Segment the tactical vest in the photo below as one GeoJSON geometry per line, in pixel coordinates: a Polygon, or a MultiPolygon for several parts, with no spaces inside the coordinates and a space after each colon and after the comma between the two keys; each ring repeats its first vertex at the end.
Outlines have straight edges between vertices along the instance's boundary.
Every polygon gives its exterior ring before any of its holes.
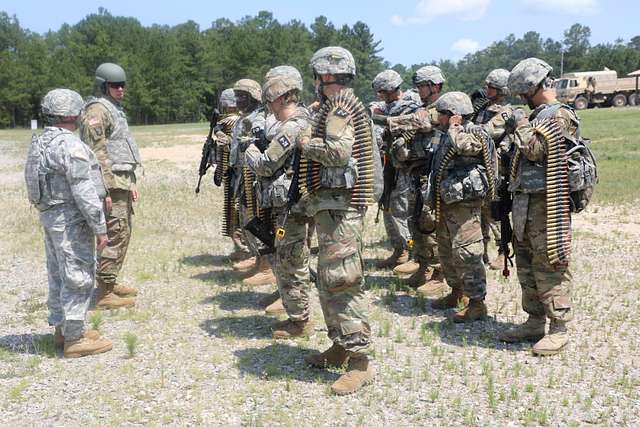
{"type": "Polygon", "coordinates": [[[135,171],[136,167],[141,164],[141,159],[138,147],[130,132],[124,111],[105,98],[96,98],[91,100],[86,104],[85,109],[91,105],[98,103],[105,107],[110,114],[113,127],[112,132],[108,136],[106,145],[109,158],[112,162],[111,170],[117,172],[130,172],[135,171]]]}

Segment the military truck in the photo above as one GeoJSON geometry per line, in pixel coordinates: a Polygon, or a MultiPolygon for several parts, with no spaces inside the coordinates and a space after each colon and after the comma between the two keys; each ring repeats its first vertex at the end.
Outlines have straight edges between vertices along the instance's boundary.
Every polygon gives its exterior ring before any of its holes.
{"type": "Polygon", "coordinates": [[[636,81],[635,77],[618,78],[616,71],[606,68],[601,71],[593,71],[566,73],[555,83],[556,94],[559,101],[571,105],[580,110],[596,106],[606,107],[610,106],[619,107],[627,105],[640,105],[640,98],[636,93],[636,81]]]}

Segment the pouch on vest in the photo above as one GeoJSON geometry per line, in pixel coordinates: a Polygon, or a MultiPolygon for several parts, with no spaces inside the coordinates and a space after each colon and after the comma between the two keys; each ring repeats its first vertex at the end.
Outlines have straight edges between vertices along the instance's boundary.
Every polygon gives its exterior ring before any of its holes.
{"type": "Polygon", "coordinates": [[[576,141],[567,140],[568,145],[568,149],[566,154],[567,158],[568,173],[571,208],[572,212],[577,213],[585,209],[589,203],[592,197],[595,185],[598,181],[597,172],[597,166],[595,157],[589,147],[591,141],[586,139],[580,138],[576,141]]]}
{"type": "Polygon", "coordinates": [[[43,156],[42,149],[37,136],[34,132],[29,150],[25,167],[25,177],[28,199],[31,204],[36,206],[41,202],[42,196],[42,192],[41,190],[45,184],[45,175],[40,173],[43,156]]]}
{"type": "Polygon", "coordinates": [[[485,169],[482,165],[473,165],[473,166],[456,170],[451,170],[446,178],[442,181],[441,188],[441,193],[442,199],[446,204],[450,204],[458,202],[475,200],[484,198],[487,193],[489,188],[485,169]]]}

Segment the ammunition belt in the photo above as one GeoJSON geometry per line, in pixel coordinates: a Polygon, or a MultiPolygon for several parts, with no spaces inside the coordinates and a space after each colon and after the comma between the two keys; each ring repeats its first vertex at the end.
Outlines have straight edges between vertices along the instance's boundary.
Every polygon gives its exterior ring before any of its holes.
{"type": "MultiPolygon", "coordinates": [[[[313,136],[322,138],[326,137],[326,123],[328,114],[335,109],[340,108],[348,113],[353,123],[355,134],[355,142],[352,148],[352,156],[357,163],[358,178],[352,189],[351,206],[358,208],[366,207],[375,203],[374,196],[374,161],[373,150],[378,148],[374,146],[374,139],[369,117],[363,104],[352,92],[342,91],[334,98],[324,102],[317,113],[311,120],[313,136]]],[[[300,162],[300,193],[302,197],[306,192],[313,192],[320,188],[321,164],[302,158],[300,162]]]]}
{"type": "Polygon", "coordinates": [[[244,201],[244,203],[247,208],[249,216],[252,217],[260,216],[260,209],[257,202],[255,193],[254,188],[254,183],[256,180],[256,176],[251,170],[248,166],[243,166],[242,172],[243,172],[244,201]]]}
{"type": "Polygon", "coordinates": [[[227,146],[223,146],[219,157],[221,160],[220,164],[216,169],[216,173],[220,168],[223,186],[223,216],[221,232],[222,236],[231,237],[234,229],[237,228],[238,224],[237,220],[238,216],[237,207],[232,198],[231,177],[229,173],[229,150],[227,146]]]}

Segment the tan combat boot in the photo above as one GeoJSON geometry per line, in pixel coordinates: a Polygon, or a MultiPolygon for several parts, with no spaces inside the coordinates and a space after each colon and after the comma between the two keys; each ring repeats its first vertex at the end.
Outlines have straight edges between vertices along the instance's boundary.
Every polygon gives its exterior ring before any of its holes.
{"type": "Polygon", "coordinates": [[[375,376],[375,369],[369,361],[367,356],[361,354],[353,353],[349,359],[347,370],[348,371],[335,381],[331,387],[334,394],[341,395],[347,395],[355,392],[367,384],[372,382],[375,376]]]}
{"type": "Polygon", "coordinates": [[[136,296],[138,293],[137,289],[120,284],[116,283],[113,289],[113,292],[117,295],[121,297],[134,296],[136,296]]]}
{"type": "Polygon", "coordinates": [[[414,260],[410,260],[397,266],[393,270],[394,273],[401,276],[411,275],[418,271],[420,264],[414,260]]]}
{"type": "Polygon", "coordinates": [[[510,328],[498,335],[498,339],[505,342],[512,343],[527,341],[540,341],[545,335],[546,316],[537,316],[529,315],[528,319],[523,323],[510,328]]]}
{"type": "Polygon", "coordinates": [[[233,270],[237,271],[238,272],[247,272],[255,268],[256,268],[257,262],[257,258],[254,256],[251,257],[246,259],[235,263],[232,266],[233,270]]]}
{"type": "Polygon", "coordinates": [[[311,320],[301,321],[292,321],[288,319],[272,325],[273,338],[280,339],[284,339],[310,336],[313,331],[313,323],[311,320]]]}
{"type": "Polygon", "coordinates": [[[466,306],[469,304],[469,299],[464,294],[462,289],[452,289],[450,293],[443,297],[437,299],[431,302],[431,307],[438,310],[442,310],[454,308],[458,307],[459,305],[466,306]]]}
{"type": "Polygon", "coordinates": [[[347,363],[349,359],[349,353],[341,346],[334,343],[330,348],[321,353],[310,355],[305,358],[305,362],[310,365],[317,368],[336,367],[341,367],[347,363]]]}
{"type": "Polygon", "coordinates": [[[430,297],[440,295],[446,288],[446,284],[444,280],[444,276],[440,268],[435,268],[431,274],[430,279],[423,285],[418,287],[416,291],[420,294],[425,297],[430,297]]]}
{"type": "Polygon", "coordinates": [[[232,262],[237,263],[237,262],[245,260],[251,257],[250,253],[246,251],[236,250],[229,255],[229,258],[232,262]]]}
{"type": "Polygon", "coordinates": [[[393,252],[388,258],[376,261],[376,267],[380,269],[387,268],[393,268],[399,265],[401,265],[409,261],[409,254],[407,250],[402,248],[394,248],[393,252]]]}
{"type": "Polygon", "coordinates": [[[455,313],[453,317],[453,322],[458,323],[471,322],[479,320],[485,320],[487,316],[487,309],[486,305],[483,300],[477,299],[471,299],[468,304],[461,310],[455,313]]]}
{"type": "Polygon", "coordinates": [[[565,348],[569,340],[568,332],[566,326],[566,322],[552,319],[549,328],[549,333],[537,342],[534,345],[532,349],[533,354],[541,356],[548,356],[557,354],[565,348]]]}
{"type": "Polygon", "coordinates": [[[497,256],[489,263],[489,269],[492,270],[502,270],[504,267],[504,254],[499,252],[497,256]]]}
{"type": "Polygon", "coordinates": [[[267,307],[275,302],[279,299],[280,299],[280,295],[279,290],[276,289],[275,291],[260,298],[258,302],[259,305],[266,308],[267,307]]]}
{"type": "Polygon", "coordinates": [[[286,311],[281,298],[280,298],[265,308],[265,314],[270,315],[277,315],[285,312],[286,311]]]}
{"type": "Polygon", "coordinates": [[[77,340],[64,342],[64,347],[63,354],[65,358],[77,358],[85,356],[99,354],[112,350],[112,342],[104,337],[100,337],[96,339],[93,339],[83,336],[77,340]]]}
{"type": "Polygon", "coordinates": [[[130,298],[123,298],[115,294],[113,290],[114,285],[108,285],[98,281],[97,284],[96,309],[101,310],[110,310],[114,309],[131,307],[135,306],[135,300],[130,298]]]}
{"type": "Polygon", "coordinates": [[[409,277],[405,279],[400,279],[400,284],[413,288],[418,288],[426,284],[426,282],[431,278],[432,271],[426,263],[420,263],[418,269],[409,277]]]}
{"type": "Polygon", "coordinates": [[[271,284],[276,284],[276,279],[269,262],[266,257],[262,256],[258,259],[258,267],[257,271],[254,275],[249,277],[242,280],[242,283],[247,286],[259,286],[271,284]]]}
{"type": "MultiPolygon", "coordinates": [[[[56,325],[54,335],[54,343],[56,347],[64,347],[64,337],[62,334],[61,327],[56,325]]],[[[83,331],[82,337],[89,339],[95,340],[101,337],[98,331],[92,329],[88,329],[83,331]]]]}

